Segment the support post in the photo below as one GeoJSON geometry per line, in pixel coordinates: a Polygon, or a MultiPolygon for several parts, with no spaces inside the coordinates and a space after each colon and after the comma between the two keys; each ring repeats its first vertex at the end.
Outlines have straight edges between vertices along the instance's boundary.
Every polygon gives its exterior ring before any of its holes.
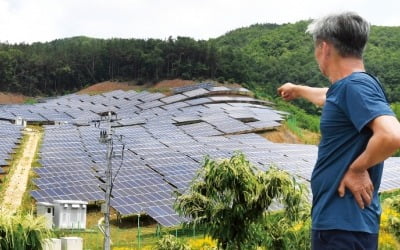
{"type": "Polygon", "coordinates": [[[111,161],[112,141],[111,120],[111,112],[109,112],[108,115],[108,129],[106,137],[107,149],[107,160],[106,179],[106,183],[105,204],[105,209],[104,213],[105,221],[104,247],[104,250],[110,250],[111,248],[111,244],[110,223],[110,209],[111,187],[111,183],[112,179],[111,172],[112,165],[111,161]]]}
{"type": "Polygon", "coordinates": [[[138,214],[138,219],[137,223],[138,231],[138,249],[141,249],[141,239],[140,224],[140,214],[138,214]]]}

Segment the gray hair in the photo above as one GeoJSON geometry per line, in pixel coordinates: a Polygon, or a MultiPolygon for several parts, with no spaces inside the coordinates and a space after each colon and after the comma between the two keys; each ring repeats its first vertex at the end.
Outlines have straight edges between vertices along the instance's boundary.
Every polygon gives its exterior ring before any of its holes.
{"type": "Polygon", "coordinates": [[[307,28],[306,32],[312,35],[315,42],[326,41],[331,42],[341,56],[346,57],[353,56],[361,59],[363,52],[368,39],[370,29],[370,25],[367,21],[357,14],[353,12],[345,12],[345,13],[329,15],[313,21],[307,28]]]}

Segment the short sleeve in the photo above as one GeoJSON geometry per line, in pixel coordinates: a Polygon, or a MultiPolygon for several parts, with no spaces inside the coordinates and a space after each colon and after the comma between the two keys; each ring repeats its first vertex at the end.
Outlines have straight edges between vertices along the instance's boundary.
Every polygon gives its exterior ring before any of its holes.
{"type": "Polygon", "coordinates": [[[344,94],[345,102],[343,102],[344,106],[343,108],[348,117],[359,132],[370,122],[377,117],[384,115],[394,115],[394,114],[386,100],[385,96],[380,86],[377,85],[378,83],[368,79],[367,81],[350,81],[346,86],[344,94]]]}

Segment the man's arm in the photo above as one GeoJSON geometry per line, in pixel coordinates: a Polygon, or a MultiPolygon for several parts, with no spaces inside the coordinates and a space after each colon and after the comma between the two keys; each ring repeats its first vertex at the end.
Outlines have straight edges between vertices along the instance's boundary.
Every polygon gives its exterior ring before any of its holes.
{"type": "Polygon", "coordinates": [[[372,200],[374,188],[368,173],[367,170],[371,167],[383,161],[392,155],[396,150],[400,148],[400,122],[393,116],[384,115],[376,118],[368,124],[369,128],[372,130],[373,134],[369,141],[365,150],[349,167],[340,184],[338,190],[339,195],[343,197],[345,193],[345,189],[347,188],[352,192],[355,199],[358,204],[362,209],[370,204],[372,200]]]}
{"type": "Polygon", "coordinates": [[[290,83],[285,83],[279,88],[278,89],[278,94],[281,95],[284,100],[289,101],[298,98],[303,98],[313,103],[318,106],[323,106],[325,103],[326,98],[326,94],[328,90],[328,88],[323,88],[311,87],[302,85],[298,85],[290,83]]]}

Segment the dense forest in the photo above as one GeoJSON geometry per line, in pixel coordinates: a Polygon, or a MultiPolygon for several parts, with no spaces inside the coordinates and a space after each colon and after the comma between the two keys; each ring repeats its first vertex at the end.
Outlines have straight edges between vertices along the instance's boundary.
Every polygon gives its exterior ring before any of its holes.
{"type": "MultiPolygon", "coordinates": [[[[184,37],[170,38],[165,40],[153,39],[96,39],[85,37],[76,37],[56,40],[44,43],[22,44],[0,44],[0,91],[17,92],[29,95],[57,95],[64,94],[101,81],[110,80],[132,80],[140,84],[165,79],[179,78],[188,79],[213,79],[221,81],[240,82],[252,90],[267,96],[274,96],[277,86],[287,81],[303,83],[313,86],[327,86],[328,82],[319,72],[313,57],[313,45],[311,36],[304,32],[309,22],[303,21],[293,24],[258,24],[231,31],[218,38],[205,41],[184,37]]],[[[365,59],[367,70],[379,77],[386,89],[390,102],[400,101],[400,27],[384,27],[372,26],[370,40],[366,50],[365,59]]]]}

